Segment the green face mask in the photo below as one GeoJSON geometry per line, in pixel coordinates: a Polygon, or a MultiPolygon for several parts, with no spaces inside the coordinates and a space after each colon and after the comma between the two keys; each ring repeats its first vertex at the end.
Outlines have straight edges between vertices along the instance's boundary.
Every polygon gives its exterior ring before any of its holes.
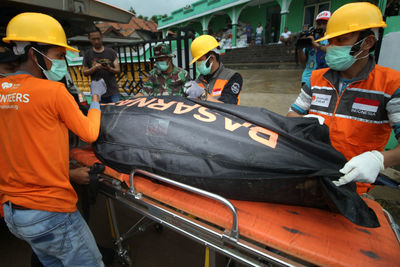
{"type": "Polygon", "coordinates": [[[364,39],[359,41],[353,45],[349,46],[340,46],[328,45],[327,50],[325,58],[327,64],[331,69],[339,71],[343,71],[348,69],[358,60],[362,58],[356,58],[363,52],[361,51],[355,55],[354,56],[350,54],[353,47],[359,43],[361,42],[361,43],[366,39],[364,38],[364,39]]]}
{"type": "Polygon", "coordinates": [[[207,75],[211,72],[211,68],[213,63],[212,62],[208,68],[206,65],[207,61],[210,59],[210,55],[206,60],[202,61],[197,61],[196,64],[197,69],[199,73],[203,75],[207,75]]]}
{"type": "Polygon", "coordinates": [[[52,66],[50,70],[43,70],[43,72],[48,79],[54,81],[59,81],[66,75],[67,71],[67,65],[65,61],[66,60],[60,60],[52,59],[52,66]]]}
{"type": "Polygon", "coordinates": [[[166,71],[168,69],[169,65],[166,61],[158,61],[156,62],[156,66],[159,70],[163,71],[166,71]]]}
{"type": "Polygon", "coordinates": [[[343,71],[348,69],[349,68],[355,63],[356,59],[354,56],[350,55],[350,52],[353,46],[335,46],[331,45],[327,47],[327,50],[325,58],[327,64],[331,69],[339,71],[343,71]]]}
{"type": "Polygon", "coordinates": [[[52,59],[48,57],[39,51],[37,49],[33,48],[34,49],[39,53],[45,57],[52,62],[52,65],[50,70],[44,70],[38,63],[38,65],[42,70],[44,74],[48,80],[56,81],[60,81],[66,74],[68,70],[67,67],[65,60],[62,60],[52,59]]]}

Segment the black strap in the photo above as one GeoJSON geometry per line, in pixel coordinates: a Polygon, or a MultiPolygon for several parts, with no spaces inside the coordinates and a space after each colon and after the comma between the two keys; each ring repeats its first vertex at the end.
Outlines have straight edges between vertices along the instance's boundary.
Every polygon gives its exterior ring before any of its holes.
{"type": "Polygon", "coordinates": [[[39,46],[36,44],[32,44],[32,47],[36,49],[33,49],[33,50],[38,61],[38,63],[44,70],[48,70],[48,69],[45,63],[44,57],[41,53],[37,52],[40,51],[39,46]]]}
{"type": "Polygon", "coordinates": [[[98,187],[99,183],[98,178],[99,174],[103,173],[105,169],[105,165],[100,163],[96,163],[90,168],[89,175],[90,181],[88,185],[84,185],[83,187],[84,193],[83,191],[82,205],[83,215],[84,219],[88,222],[90,217],[90,205],[96,204],[96,200],[98,192],[98,187]]]}

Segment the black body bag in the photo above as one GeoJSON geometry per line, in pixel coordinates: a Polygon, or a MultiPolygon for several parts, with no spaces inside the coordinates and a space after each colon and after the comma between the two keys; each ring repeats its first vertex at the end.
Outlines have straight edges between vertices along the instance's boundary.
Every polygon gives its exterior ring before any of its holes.
{"type": "Polygon", "coordinates": [[[107,165],[121,173],[129,173],[134,169],[142,169],[199,188],[218,194],[227,198],[240,200],[270,202],[319,208],[341,213],[351,221],[359,225],[369,227],[378,227],[379,223],[375,214],[356,193],[355,182],[337,188],[332,182],[342,175],[338,171],[346,162],[345,157],[331,146],[329,138],[329,130],[325,125],[321,126],[316,119],[304,118],[287,118],[262,108],[240,106],[193,100],[179,97],[138,97],[112,104],[102,105],[101,129],[97,142],[93,145],[96,156],[107,165]]]}

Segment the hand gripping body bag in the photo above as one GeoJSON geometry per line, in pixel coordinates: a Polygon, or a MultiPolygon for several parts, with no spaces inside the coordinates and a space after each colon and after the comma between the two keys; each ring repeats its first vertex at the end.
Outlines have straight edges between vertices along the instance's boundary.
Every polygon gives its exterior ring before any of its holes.
{"type": "Polygon", "coordinates": [[[379,223],[375,214],[357,194],[353,183],[338,187],[331,182],[341,176],[338,170],[346,163],[345,157],[331,146],[328,127],[308,118],[287,118],[262,108],[240,106],[196,100],[187,98],[167,97],[139,97],[101,106],[102,114],[100,135],[94,146],[95,155],[107,165],[121,173],[129,173],[135,169],[142,169],[202,189],[215,193],[230,199],[278,203],[318,208],[340,213],[356,224],[368,227],[378,227],[379,223]]]}

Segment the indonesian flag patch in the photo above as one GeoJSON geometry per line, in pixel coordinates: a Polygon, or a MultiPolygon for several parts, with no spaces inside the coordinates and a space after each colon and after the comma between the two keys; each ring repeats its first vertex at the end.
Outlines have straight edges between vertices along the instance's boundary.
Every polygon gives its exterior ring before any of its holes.
{"type": "Polygon", "coordinates": [[[213,90],[211,94],[211,96],[217,96],[221,95],[222,91],[222,89],[220,88],[217,88],[213,89],[213,90]]]}
{"type": "Polygon", "coordinates": [[[378,110],[378,109],[380,102],[381,101],[368,99],[364,98],[358,97],[357,98],[356,97],[352,106],[352,112],[369,115],[375,115],[375,114],[378,110]]]}

